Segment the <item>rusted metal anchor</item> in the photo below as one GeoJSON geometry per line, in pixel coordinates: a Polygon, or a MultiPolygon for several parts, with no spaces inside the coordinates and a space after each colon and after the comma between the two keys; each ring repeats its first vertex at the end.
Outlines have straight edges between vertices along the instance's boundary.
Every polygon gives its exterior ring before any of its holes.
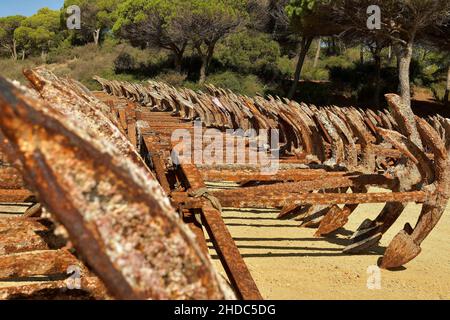
{"type": "Polygon", "coordinates": [[[393,268],[401,266],[407,263],[416,257],[421,251],[420,245],[430,233],[439,221],[445,209],[450,197],[450,149],[446,149],[445,144],[431,125],[422,119],[416,117],[418,131],[424,144],[431,149],[434,155],[435,181],[426,187],[427,191],[433,194],[432,198],[424,203],[417,223],[414,229],[408,224],[396,235],[389,245],[384,255],[380,264],[382,268],[393,268]]]}
{"type": "MultiPolygon", "coordinates": [[[[46,104],[30,96],[23,90],[0,78],[0,108],[2,113],[0,128],[12,148],[12,154],[8,155],[21,162],[26,183],[38,194],[43,205],[57,217],[66,227],[75,246],[88,264],[105,284],[108,290],[114,297],[124,299],[222,299],[223,295],[216,275],[208,259],[201,250],[192,234],[174,212],[158,183],[150,179],[144,168],[128,157],[109,139],[104,138],[99,132],[81,119],[63,113],[50,104],[46,104]]],[[[70,89],[68,94],[75,100],[83,98],[70,89]]],[[[104,128],[108,123],[97,123],[104,128]]]]}

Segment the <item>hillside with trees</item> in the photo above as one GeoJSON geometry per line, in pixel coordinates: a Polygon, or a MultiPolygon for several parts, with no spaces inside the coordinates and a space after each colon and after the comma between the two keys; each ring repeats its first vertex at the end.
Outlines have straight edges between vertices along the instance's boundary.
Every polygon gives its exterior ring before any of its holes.
{"type": "Polygon", "coordinates": [[[319,105],[336,104],[378,108],[383,106],[383,93],[399,92],[405,102],[446,111],[449,107],[450,77],[450,2],[446,0],[335,0],[174,0],[65,0],[60,11],[43,8],[30,17],[12,16],[0,18],[0,69],[2,75],[20,80],[22,68],[45,64],[59,75],[67,75],[78,79],[92,89],[99,89],[92,76],[97,75],[109,79],[119,79],[139,82],[154,78],[176,86],[201,89],[206,82],[248,95],[280,95],[319,105]],[[78,5],[81,11],[81,30],[68,30],[66,26],[67,8],[78,5]],[[366,22],[372,17],[367,8],[374,5],[381,7],[380,29],[369,29],[366,22]]]}

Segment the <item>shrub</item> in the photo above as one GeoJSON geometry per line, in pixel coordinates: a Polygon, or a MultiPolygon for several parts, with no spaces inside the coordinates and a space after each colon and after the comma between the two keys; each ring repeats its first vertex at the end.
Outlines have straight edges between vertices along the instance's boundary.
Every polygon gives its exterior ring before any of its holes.
{"type": "Polygon", "coordinates": [[[280,56],[280,47],[278,43],[271,39],[269,35],[262,33],[245,31],[227,37],[217,48],[215,56],[219,63],[223,65],[224,67],[240,73],[252,73],[262,75],[273,72],[277,65],[277,61],[280,56]]]}
{"type": "Polygon", "coordinates": [[[330,103],[330,98],[331,89],[329,84],[327,83],[304,82],[300,85],[299,90],[298,99],[305,102],[310,103],[321,105],[325,105],[330,103]],[[323,94],[327,92],[329,94],[323,94]]]}
{"type": "Polygon", "coordinates": [[[73,48],[69,40],[67,39],[58,44],[60,46],[50,49],[48,56],[48,62],[51,63],[62,63],[67,60],[69,60],[73,58],[73,56],[72,52],[73,48]]]}
{"type": "Polygon", "coordinates": [[[353,60],[346,56],[330,56],[323,60],[321,63],[328,68],[351,68],[355,66],[355,64],[353,60]]]}
{"type": "Polygon", "coordinates": [[[322,81],[324,80],[328,80],[329,78],[329,70],[325,68],[320,65],[314,68],[313,66],[313,62],[309,60],[305,62],[305,63],[302,70],[302,77],[301,75],[302,80],[312,80],[310,81],[318,80],[322,81]]]}
{"type": "MultiPolygon", "coordinates": [[[[365,103],[373,101],[375,89],[375,68],[374,64],[369,62],[362,64],[354,64],[350,67],[337,66],[330,68],[330,81],[336,84],[340,84],[349,88],[353,95],[357,97],[359,102],[363,102],[365,103]]],[[[397,72],[396,68],[386,67],[381,70],[381,94],[388,92],[397,92],[398,80],[397,72]]],[[[380,100],[383,101],[382,96],[380,100]]]]}
{"type": "Polygon", "coordinates": [[[442,100],[444,100],[444,97],[446,89],[446,81],[440,81],[442,82],[433,83],[431,86],[431,90],[436,100],[439,101],[446,102],[442,100]]]}
{"type": "Polygon", "coordinates": [[[40,58],[27,59],[23,61],[19,60],[15,61],[9,58],[0,59],[0,75],[8,79],[17,80],[25,84],[27,82],[22,72],[24,68],[25,69],[32,68],[38,66],[41,62],[40,58]]]}
{"type": "Polygon", "coordinates": [[[253,75],[249,75],[245,76],[232,72],[227,71],[222,73],[212,75],[207,78],[206,82],[222,88],[229,89],[235,92],[250,96],[254,96],[259,93],[259,94],[263,94],[265,89],[263,85],[260,81],[257,76],[253,75]]]}
{"type": "Polygon", "coordinates": [[[286,56],[282,56],[277,59],[277,63],[276,63],[279,74],[281,78],[292,78],[294,75],[295,65],[295,61],[292,59],[290,59],[286,56]]]}
{"type": "Polygon", "coordinates": [[[174,71],[169,71],[164,73],[163,73],[154,78],[156,79],[155,80],[164,82],[169,84],[175,87],[181,87],[183,86],[187,76],[174,71]]]}
{"type": "Polygon", "coordinates": [[[183,87],[186,88],[190,89],[194,91],[196,91],[204,89],[202,85],[201,85],[197,82],[190,81],[186,81],[183,83],[183,87]]]}
{"type": "Polygon", "coordinates": [[[119,40],[118,39],[113,37],[109,34],[108,33],[105,37],[104,41],[100,44],[103,52],[115,52],[116,48],[121,45],[119,40]]]}
{"type": "Polygon", "coordinates": [[[114,61],[114,68],[115,72],[119,74],[121,73],[125,73],[133,71],[135,68],[136,63],[135,58],[128,53],[126,52],[121,52],[114,61]]]}

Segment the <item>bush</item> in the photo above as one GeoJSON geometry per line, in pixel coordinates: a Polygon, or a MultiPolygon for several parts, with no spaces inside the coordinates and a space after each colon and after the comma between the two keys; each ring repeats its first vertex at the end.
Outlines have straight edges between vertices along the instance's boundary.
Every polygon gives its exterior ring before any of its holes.
{"type": "Polygon", "coordinates": [[[277,59],[277,68],[280,74],[281,79],[282,78],[291,78],[294,76],[295,66],[295,61],[292,59],[290,59],[286,56],[282,56],[277,59]]]}
{"type": "Polygon", "coordinates": [[[411,78],[414,84],[418,86],[424,86],[431,87],[432,84],[436,82],[436,80],[440,78],[440,74],[442,70],[440,68],[437,64],[431,63],[426,63],[423,61],[413,59],[411,63],[411,78]]]}
{"type": "Polygon", "coordinates": [[[155,79],[157,81],[161,81],[169,84],[175,87],[182,87],[184,84],[187,76],[174,71],[169,71],[156,76],[155,79]]]}
{"type": "Polygon", "coordinates": [[[128,73],[134,70],[136,65],[136,63],[135,58],[128,53],[126,52],[121,52],[114,61],[114,68],[115,72],[119,74],[124,73],[128,73]]]}
{"type": "Polygon", "coordinates": [[[445,102],[444,99],[444,97],[447,85],[445,80],[441,82],[433,83],[431,86],[431,90],[433,94],[435,99],[438,101],[445,102]]]}
{"type": "Polygon", "coordinates": [[[298,99],[307,103],[311,103],[321,105],[326,105],[331,103],[333,99],[331,96],[331,91],[330,84],[328,83],[302,82],[299,88],[298,99]]]}
{"type": "Polygon", "coordinates": [[[306,61],[303,67],[302,72],[302,80],[319,81],[328,80],[329,78],[329,70],[325,68],[320,65],[314,68],[313,66],[313,62],[311,61],[306,61]]]}
{"type": "Polygon", "coordinates": [[[328,68],[344,68],[342,69],[348,68],[352,68],[355,66],[355,62],[350,58],[347,56],[331,56],[324,59],[321,63],[321,64],[328,68]]]}
{"type": "Polygon", "coordinates": [[[222,88],[229,89],[235,92],[250,96],[254,96],[258,94],[264,94],[264,87],[256,75],[250,75],[244,76],[230,71],[212,75],[207,78],[206,82],[222,88]]]}
{"type": "Polygon", "coordinates": [[[234,34],[226,38],[217,48],[215,57],[222,66],[237,72],[247,74],[251,73],[261,75],[271,74],[276,71],[277,61],[280,57],[280,47],[278,43],[271,39],[269,35],[262,33],[245,31],[240,33],[234,34]]]}
{"type": "Polygon", "coordinates": [[[105,39],[101,43],[100,45],[102,49],[102,51],[112,53],[110,52],[115,52],[116,48],[121,45],[119,40],[118,39],[111,36],[112,35],[107,34],[105,37],[105,39]]]}
{"type": "Polygon", "coordinates": [[[61,42],[59,46],[50,50],[48,57],[48,63],[62,63],[73,58],[73,48],[69,40],[67,39],[62,42],[61,42]]]}
{"type": "Polygon", "coordinates": [[[24,84],[28,83],[23,75],[23,69],[27,69],[35,67],[41,64],[41,59],[39,58],[27,59],[23,61],[19,60],[15,61],[9,58],[0,59],[0,75],[6,78],[13,80],[17,80],[24,84]]]}
{"type": "MultiPolygon", "coordinates": [[[[375,89],[375,65],[371,63],[358,64],[353,64],[353,67],[338,67],[338,66],[330,68],[330,79],[333,83],[340,84],[347,87],[351,90],[353,96],[357,97],[359,102],[370,103],[373,101],[375,89]]],[[[397,92],[398,84],[397,68],[386,67],[381,69],[381,94],[388,92],[397,92]]],[[[383,101],[382,96],[380,100],[383,101]]]]}
{"type": "Polygon", "coordinates": [[[190,89],[194,91],[197,91],[202,90],[205,88],[201,85],[197,83],[199,82],[188,81],[186,81],[183,83],[183,87],[186,88],[190,89]]]}

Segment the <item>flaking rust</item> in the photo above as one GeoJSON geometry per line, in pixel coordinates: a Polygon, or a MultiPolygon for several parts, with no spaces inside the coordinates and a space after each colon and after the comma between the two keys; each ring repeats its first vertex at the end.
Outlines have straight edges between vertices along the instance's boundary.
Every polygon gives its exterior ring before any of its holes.
{"type": "Polygon", "coordinates": [[[381,266],[385,268],[395,268],[403,265],[415,258],[421,251],[420,245],[431,232],[441,218],[450,197],[450,148],[446,148],[445,144],[440,137],[437,131],[428,123],[422,119],[416,118],[418,131],[423,142],[427,146],[433,151],[434,157],[434,175],[435,179],[433,183],[427,187],[433,195],[424,203],[417,223],[414,229],[408,224],[394,238],[389,245],[385,253],[381,262],[381,266]]]}
{"type": "MultiPolygon", "coordinates": [[[[408,202],[422,203],[422,212],[414,229],[408,223],[392,241],[381,260],[381,267],[394,268],[409,262],[420,253],[422,243],[439,221],[450,197],[450,120],[438,116],[425,120],[414,116],[395,94],[386,96],[391,111],[376,111],[351,108],[319,107],[272,96],[251,98],[208,85],[205,92],[177,89],[161,82],[150,81],[145,85],[96,78],[104,88],[104,93],[92,93],[77,81],[58,77],[44,68],[24,71],[35,91],[0,79],[0,137],[4,153],[0,159],[0,196],[2,200],[23,200],[33,194],[25,188],[30,186],[46,211],[50,211],[68,230],[70,242],[58,242],[52,229],[45,227],[41,218],[26,218],[41,215],[41,204],[35,204],[20,218],[0,219],[0,264],[4,267],[0,273],[2,278],[33,277],[41,273],[60,277],[69,264],[81,264],[84,277],[82,290],[66,294],[61,280],[0,290],[0,296],[8,298],[102,298],[143,299],[217,299],[228,298],[261,299],[260,294],[220,214],[221,207],[250,208],[281,208],[280,219],[295,218],[304,227],[317,228],[315,236],[327,236],[346,224],[350,215],[363,203],[387,203],[374,222],[366,218],[343,251],[348,254],[370,250],[401,215],[408,202]],[[172,132],[178,128],[194,133],[193,121],[200,119],[206,128],[256,130],[278,129],[279,135],[279,171],[273,175],[260,174],[262,164],[190,165],[174,166],[170,158],[173,150],[172,132]],[[201,223],[208,232],[235,292],[231,292],[216,274],[209,259],[201,223]],[[106,286],[107,295],[99,281],[70,251],[72,243],[81,257],[106,286]],[[209,190],[205,181],[230,183],[236,186],[220,190],[209,190]],[[369,190],[373,185],[393,192],[374,193],[369,190]],[[187,224],[175,212],[174,207],[183,215],[187,224]]],[[[248,160],[247,153],[252,148],[249,137],[238,135],[232,138],[242,147],[233,157],[248,160]]],[[[259,153],[269,153],[269,149],[258,145],[259,153]]]]}
{"type": "MultiPolygon", "coordinates": [[[[150,299],[223,299],[216,275],[213,271],[209,261],[204,255],[190,232],[176,215],[160,187],[136,160],[124,155],[118,146],[100,134],[98,127],[88,126],[86,122],[67,113],[63,113],[50,103],[46,104],[26,95],[25,91],[0,78],[0,106],[2,113],[0,128],[12,147],[15,158],[20,160],[27,184],[36,191],[45,207],[55,215],[66,227],[73,243],[88,264],[105,284],[111,294],[116,298],[129,299],[141,298],[150,299]]],[[[106,124],[98,123],[100,127],[106,124]]]]}
{"type": "MultiPolygon", "coordinates": [[[[171,111],[173,116],[192,121],[200,118],[206,127],[242,129],[279,129],[281,163],[293,165],[300,164],[304,167],[282,168],[272,176],[259,175],[258,166],[251,169],[238,165],[202,167],[202,173],[205,180],[214,182],[229,181],[237,182],[242,186],[234,190],[223,190],[210,192],[222,205],[231,207],[282,208],[279,218],[295,217],[306,227],[318,227],[316,236],[326,235],[345,225],[349,217],[361,203],[387,203],[374,222],[366,219],[351,239],[351,244],[344,249],[344,253],[358,253],[369,249],[376,244],[402,213],[408,202],[423,203],[423,213],[415,229],[407,225],[388,249],[383,260],[382,267],[388,268],[408,262],[420,252],[420,244],[436,224],[448,200],[447,182],[450,170],[443,155],[443,150],[449,150],[450,126],[448,119],[440,117],[416,121],[410,108],[402,104],[400,98],[392,93],[385,96],[391,111],[377,111],[348,108],[327,107],[321,108],[271,96],[250,98],[208,85],[206,93],[183,89],[177,89],[160,82],[149,81],[147,85],[105,80],[97,77],[106,92],[119,98],[131,99],[152,111],[171,111]],[[369,193],[370,186],[376,186],[391,190],[390,194],[369,193]],[[341,209],[337,204],[346,204],[341,209]]],[[[158,143],[162,146],[165,138],[160,138],[158,143]]],[[[160,131],[157,126],[149,125],[156,131],[160,131]]],[[[179,126],[174,124],[171,130],[179,126]]]]}
{"type": "Polygon", "coordinates": [[[75,288],[72,290],[68,290],[67,280],[49,281],[50,282],[42,281],[27,285],[23,285],[15,287],[0,288],[0,300],[102,300],[111,299],[106,293],[104,288],[97,278],[93,277],[85,277],[80,279],[81,283],[79,289],[75,288]]]}

